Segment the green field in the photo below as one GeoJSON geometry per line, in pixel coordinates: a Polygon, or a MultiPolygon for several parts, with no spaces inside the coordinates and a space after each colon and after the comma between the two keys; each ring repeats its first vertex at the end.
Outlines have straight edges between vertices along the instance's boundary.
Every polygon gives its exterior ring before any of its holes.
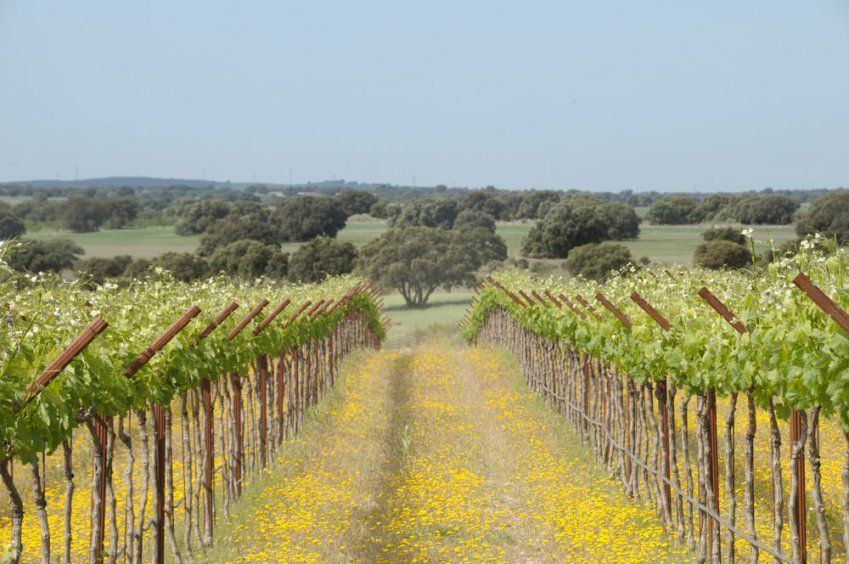
{"type": "MultiPolygon", "coordinates": [[[[641,225],[640,236],[637,240],[623,243],[629,247],[635,259],[646,255],[654,262],[661,262],[690,264],[696,247],[703,242],[701,234],[710,227],[705,225],[693,226],[665,226],[641,225]]],[[[761,226],[754,228],[754,237],[761,251],[771,237],[777,246],[796,236],[794,226],[761,226]]]]}
{"type": "MultiPolygon", "coordinates": [[[[175,236],[172,226],[150,226],[132,229],[104,230],[93,233],[76,234],[54,229],[40,229],[28,232],[26,236],[37,239],[48,239],[62,237],[70,239],[85,249],[87,256],[109,257],[119,254],[128,254],[141,257],[150,257],[166,251],[191,252],[197,248],[199,236],[175,236]]],[[[636,259],[645,255],[653,261],[689,264],[695,249],[702,241],[700,234],[710,226],[664,226],[642,225],[639,240],[625,242],[636,259]]],[[[377,237],[387,229],[386,223],[381,221],[365,221],[348,224],[338,235],[339,240],[351,242],[359,246],[377,237]]],[[[510,223],[498,224],[497,232],[505,239],[510,257],[518,258],[521,241],[533,223],[510,223]]],[[[793,226],[754,227],[756,241],[765,242],[771,237],[778,245],[796,236],[793,226]]],[[[284,244],[285,251],[292,252],[298,248],[300,243],[284,244]]]]}
{"type": "Polygon", "coordinates": [[[407,309],[401,295],[395,292],[384,296],[385,310],[395,324],[390,334],[391,339],[402,339],[412,330],[425,328],[436,325],[446,325],[455,326],[462,318],[470,300],[474,294],[471,290],[459,289],[451,292],[436,291],[431,297],[426,308],[418,309],[407,309]]]}
{"type": "Polygon", "coordinates": [[[179,236],[174,233],[173,226],[152,226],[134,229],[106,230],[90,233],[72,233],[64,230],[42,229],[27,232],[25,237],[41,240],[59,238],[70,239],[84,249],[86,257],[112,257],[118,255],[129,255],[148,258],[168,251],[183,252],[194,252],[198,246],[199,236],[179,236]]]}

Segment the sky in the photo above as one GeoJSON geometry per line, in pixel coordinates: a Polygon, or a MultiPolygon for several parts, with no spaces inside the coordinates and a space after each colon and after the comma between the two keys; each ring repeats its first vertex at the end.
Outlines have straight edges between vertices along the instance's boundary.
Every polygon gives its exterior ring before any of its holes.
{"type": "Polygon", "coordinates": [[[0,181],[131,175],[286,183],[338,179],[401,184],[604,190],[731,190],[849,186],[849,0],[577,1],[280,1],[151,0],[147,2],[0,0],[0,181]]]}

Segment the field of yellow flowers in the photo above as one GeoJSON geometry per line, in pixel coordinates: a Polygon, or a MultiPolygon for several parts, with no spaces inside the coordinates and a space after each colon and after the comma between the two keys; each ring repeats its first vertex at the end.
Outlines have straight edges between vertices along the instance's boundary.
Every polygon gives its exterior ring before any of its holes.
{"type": "Polygon", "coordinates": [[[245,497],[233,509],[232,521],[221,527],[217,546],[207,555],[210,561],[236,560],[264,562],[387,561],[425,562],[444,561],[685,561],[688,554],[664,533],[650,508],[627,499],[576,438],[565,430],[565,423],[524,385],[517,367],[508,358],[490,350],[456,347],[446,340],[432,339],[407,349],[365,354],[349,364],[343,383],[313,415],[305,432],[289,442],[274,468],[249,487],[245,497]]]}

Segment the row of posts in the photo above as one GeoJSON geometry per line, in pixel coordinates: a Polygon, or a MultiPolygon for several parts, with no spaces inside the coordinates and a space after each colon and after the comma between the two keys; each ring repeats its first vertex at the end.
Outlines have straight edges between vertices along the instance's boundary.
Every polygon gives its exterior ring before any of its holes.
{"type": "MultiPolygon", "coordinates": [[[[106,464],[109,423],[106,417],[93,412],[88,422],[94,445],[92,504],[92,560],[102,560],[104,546],[107,485],[108,481],[106,464]]],[[[153,526],[155,540],[153,562],[164,563],[165,547],[165,498],[166,474],[172,472],[166,461],[166,431],[165,410],[162,405],[152,404],[151,408],[154,430],[154,490],[155,510],[153,526]]],[[[204,494],[204,542],[212,541],[214,516],[214,435],[211,379],[203,378],[200,383],[205,463],[202,487],[204,494]]],[[[33,381],[25,392],[24,399],[12,408],[16,413],[24,408],[99,335],[108,327],[108,323],[98,317],[55,359],[33,381]]],[[[381,310],[383,303],[378,290],[370,285],[360,283],[339,299],[321,299],[314,303],[307,300],[281,325],[284,329],[300,318],[313,319],[330,314],[359,294],[367,294],[381,310]]],[[[142,352],[123,373],[130,379],[196,317],[202,312],[195,304],[142,352]]],[[[232,399],[233,416],[236,433],[234,479],[237,495],[241,492],[243,468],[242,405],[242,375],[233,372],[229,377],[233,392],[232,399]]],[[[259,436],[260,463],[263,468],[267,465],[268,433],[268,357],[261,355],[255,360],[259,383],[259,436]]],[[[336,329],[330,336],[327,344],[332,376],[336,361],[353,347],[359,345],[380,349],[380,336],[363,326],[363,316],[359,313],[356,343],[336,342],[336,329]]],[[[270,303],[263,299],[227,334],[227,340],[232,342],[270,303]]],[[[198,342],[206,338],[240,306],[233,300],[198,335],[198,342]]],[[[281,422],[285,408],[282,370],[286,351],[280,351],[277,415],[281,422]]],[[[291,302],[287,298],[253,329],[253,337],[258,336],[291,302]]],[[[299,370],[299,352],[296,348],[292,358],[294,370],[299,370]]],[[[380,318],[385,330],[391,326],[391,320],[384,315],[380,318]]],[[[318,343],[309,338],[306,346],[317,352],[318,343]]],[[[305,357],[305,369],[309,375],[312,354],[305,357]]]]}
{"type": "MultiPolygon", "coordinates": [[[[461,328],[468,324],[482,288],[488,283],[499,290],[521,308],[537,306],[562,308],[563,303],[582,320],[587,316],[563,293],[556,297],[548,290],[544,291],[549,302],[533,289],[529,294],[523,290],[513,293],[492,277],[488,277],[485,281],[479,284],[465,316],[460,323],[461,328]]],[[[708,482],[712,490],[709,501],[714,512],[719,514],[719,470],[716,393],[712,387],[706,393],[708,451],[710,460],[708,482]]],[[[797,553],[799,562],[807,563],[807,518],[805,484],[805,455],[803,449],[799,449],[796,470],[797,483],[795,505],[796,510],[792,516],[798,533],[797,553]]],[[[793,280],[794,284],[839,325],[841,329],[849,333],[849,315],[843,310],[804,274],[800,272],[793,280]]],[[[665,479],[664,495],[666,507],[671,507],[669,426],[666,396],[666,380],[655,382],[660,408],[662,435],[662,469],[665,479]]],[[[697,294],[704,300],[741,335],[752,332],[726,305],[704,286],[697,294]]],[[[670,322],[656,309],[635,291],[629,297],[667,333],[672,329],[670,322]]],[[[632,327],[632,320],[599,291],[594,298],[606,309],[629,331],[632,327]]],[[[804,411],[792,410],[790,418],[790,437],[793,444],[798,444],[804,433],[804,411]]],[[[720,553],[720,526],[714,519],[707,519],[709,553],[717,557],[720,553]]],[[[574,299],[600,322],[601,318],[591,304],[578,293],[574,299]]],[[[630,468],[625,468],[626,473],[630,473],[630,468]]]]}

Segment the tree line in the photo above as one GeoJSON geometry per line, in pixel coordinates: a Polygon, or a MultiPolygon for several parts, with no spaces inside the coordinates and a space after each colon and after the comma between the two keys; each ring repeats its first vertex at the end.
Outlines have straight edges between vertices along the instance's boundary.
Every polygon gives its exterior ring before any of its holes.
{"type": "MultiPolygon", "coordinates": [[[[518,194],[494,190],[473,191],[460,198],[440,195],[401,201],[385,201],[366,190],[350,190],[330,196],[301,195],[264,201],[256,191],[215,189],[216,198],[196,189],[156,189],[171,198],[167,206],[157,205],[179,235],[200,235],[196,253],[168,253],[149,259],[120,256],[112,258],[82,258],[83,249],[67,240],[33,241],[21,247],[10,260],[14,268],[27,271],[74,270],[94,284],[109,278],[133,279],[165,268],[181,280],[189,281],[221,272],[246,280],[263,277],[310,282],[357,269],[386,286],[398,289],[410,306],[422,306],[435,289],[473,284],[475,273],[482,268],[493,268],[507,258],[506,244],[495,232],[496,221],[526,219],[535,221],[520,247],[523,257],[565,259],[565,268],[573,273],[596,278],[635,262],[627,248],[614,242],[638,238],[641,221],[631,205],[592,194],[543,190],[518,194]],[[386,219],[390,230],[358,251],[353,245],[334,238],[355,213],[386,219]],[[306,243],[291,255],[283,251],[282,243],[306,243]]],[[[788,197],[774,194],[746,195],[713,194],[699,200],[682,194],[657,199],[648,211],[651,221],[674,224],[726,220],[750,224],[787,222],[796,217],[799,236],[817,232],[845,244],[849,239],[849,192],[831,192],[813,203],[805,213],[798,213],[798,204],[788,197]]],[[[24,236],[27,221],[61,220],[68,230],[88,231],[105,226],[126,226],[153,209],[145,206],[146,196],[126,189],[77,191],[50,199],[41,195],[15,205],[0,202],[0,235],[4,239],[24,236]]],[[[752,262],[752,255],[736,229],[709,230],[694,257],[695,263],[710,267],[743,266],[752,262]]]]}

